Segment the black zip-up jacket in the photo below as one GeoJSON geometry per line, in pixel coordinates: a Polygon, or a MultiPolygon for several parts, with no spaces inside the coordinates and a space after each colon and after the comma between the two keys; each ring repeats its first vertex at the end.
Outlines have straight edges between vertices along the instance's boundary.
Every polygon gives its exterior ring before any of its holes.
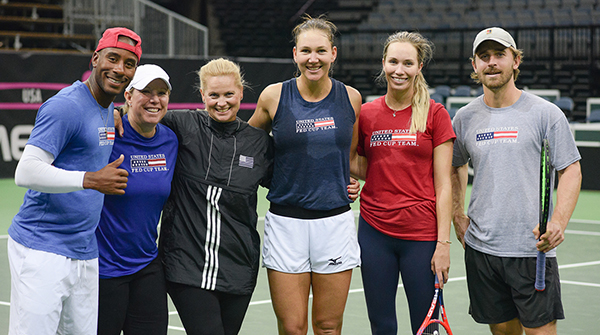
{"type": "Polygon", "coordinates": [[[212,119],[206,111],[176,110],[167,113],[162,122],[174,131],[179,141],[179,150],[170,194],[163,211],[159,241],[159,248],[165,269],[166,279],[172,282],[234,294],[251,294],[255,288],[259,265],[260,239],[257,229],[257,191],[259,184],[268,188],[272,174],[273,148],[271,137],[263,130],[255,128],[238,118],[234,122],[220,123],[212,119]]]}

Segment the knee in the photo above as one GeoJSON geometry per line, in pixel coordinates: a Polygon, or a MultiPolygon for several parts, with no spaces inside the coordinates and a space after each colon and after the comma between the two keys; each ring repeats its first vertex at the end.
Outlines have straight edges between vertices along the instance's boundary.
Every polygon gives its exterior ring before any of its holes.
{"type": "Polygon", "coordinates": [[[342,318],[337,319],[333,319],[321,320],[317,319],[313,321],[313,329],[315,335],[336,334],[341,334],[342,322],[342,318]]]}
{"type": "Polygon", "coordinates": [[[523,334],[523,327],[520,322],[517,318],[510,321],[498,324],[491,324],[489,325],[491,333],[494,335],[519,335],[523,334]]]}
{"type": "Polygon", "coordinates": [[[278,321],[279,334],[286,335],[306,335],[308,331],[308,327],[307,323],[297,322],[284,322],[278,321]]]}

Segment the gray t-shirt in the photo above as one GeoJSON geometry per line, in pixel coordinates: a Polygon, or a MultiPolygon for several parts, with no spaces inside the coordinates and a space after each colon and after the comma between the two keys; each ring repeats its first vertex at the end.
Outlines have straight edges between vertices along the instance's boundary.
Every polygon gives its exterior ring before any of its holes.
{"type": "MultiPolygon", "coordinates": [[[[453,120],[453,127],[457,137],[454,144],[453,166],[461,166],[471,161],[474,172],[473,183],[468,211],[471,222],[465,235],[465,242],[475,250],[500,257],[533,257],[537,255],[535,238],[532,231],[539,221],[539,183],[541,143],[543,138],[548,138],[553,177],[554,171],[564,169],[581,158],[570,130],[568,122],[562,111],[555,105],[530,93],[523,92],[517,102],[510,107],[500,108],[492,108],[483,103],[483,95],[473,101],[459,110],[453,120]]],[[[553,258],[557,253],[553,250],[546,255],[553,258]]]]}

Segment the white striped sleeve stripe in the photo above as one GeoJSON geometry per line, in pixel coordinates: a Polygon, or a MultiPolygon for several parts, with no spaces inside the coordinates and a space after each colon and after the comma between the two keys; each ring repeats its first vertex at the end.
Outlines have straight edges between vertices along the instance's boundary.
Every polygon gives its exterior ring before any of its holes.
{"type": "Polygon", "coordinates": [[[217,275],[219,267],[218,253],[220,244],[221,222],[221,215],[219,209],[218,202],[221,195],[222,189],[214,186],[209,186],[207,192],[207,228],[205,244],[205,262],[203,271],[201,288],[210,290],[214,290],[216,287],[217,275]]]}

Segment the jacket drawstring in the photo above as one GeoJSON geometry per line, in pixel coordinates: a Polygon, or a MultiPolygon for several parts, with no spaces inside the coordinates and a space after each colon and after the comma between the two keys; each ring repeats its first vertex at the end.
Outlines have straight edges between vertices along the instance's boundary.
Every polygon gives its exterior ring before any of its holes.
{"type": "Polygon", "coordinates": [[[209,152],[208,158],[209,156],[209,161],[207,171],[205,176],[205,180],[209,179],[208,178],[209,173],[211,165],[212,158],[212,154],[213,144],[214,134],[211,133],[211,142],[209,152]]]}
{"type": "Polygon", "coordinates": [[[237,139],[234,134],[233,138],[234,140],[234,150],[230,166],[229,176],[227,184],[228,187],[230,184],[231,177],[232,173],[233,165],[236,155],[237,147],[237,139]]]}

